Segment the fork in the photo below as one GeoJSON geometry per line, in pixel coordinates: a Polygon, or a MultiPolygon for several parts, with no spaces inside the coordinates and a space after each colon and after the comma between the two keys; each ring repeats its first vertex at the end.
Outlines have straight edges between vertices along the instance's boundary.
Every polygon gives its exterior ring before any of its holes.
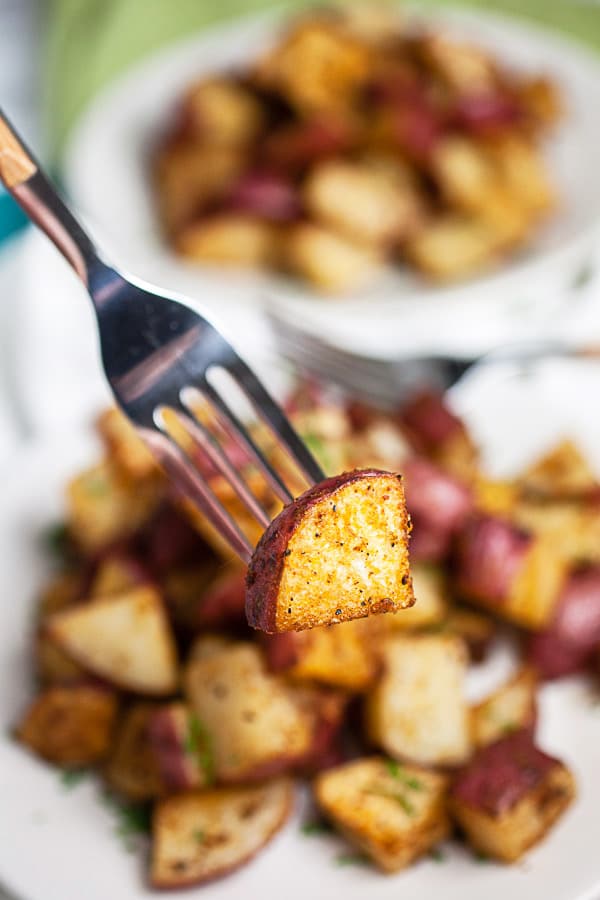
{"type": "Polygon", "coordinates": [[[436,354],[379,359],[358,355],[330,343],[318,336],[304,332],[270,307],[267,315],[279,352],[301,372],[320,381],[336,385],[353,399],[374,407],[395,411],[417,390],[429,389],[444,392],[456,384],[471,370],[478,366],[511,362],[525,364],[552,357],[575,359],[600,359],[600,345],[575,346],[556,340],[530,340],[497,347],[484,353],[467,356],[436,354]]]}
{"type": "Polygon", "coordinates": [[[210,318],[191,309],[185,299],[152,286],[113,267],[103,257],[0,109],[0,179],[30,219],[48,236],[76,272],[88,291],[96,314],[103,368],[116,402],[134,426],[174,485],[204,513],[240,558],[248,563],[254,549],[249,540],[215,495],[194,461],[194,453],[184,449],[168,431],[169,413],[175,415],[194,445],[229,483],[241,501],[264,529],[271,519],[211,430],[199,419],[194,410],[199,398],[208,404],[222,431],[235,438],[260,470],[274,493],[286,504],[294,498],[286,478],[271,464],[215,384],[214,372],[224,370],[250,402],[258,418],[271,430],[277,442],[289,455],[309,485],[322,480],[325,475],[274,399],[210,318]]]}

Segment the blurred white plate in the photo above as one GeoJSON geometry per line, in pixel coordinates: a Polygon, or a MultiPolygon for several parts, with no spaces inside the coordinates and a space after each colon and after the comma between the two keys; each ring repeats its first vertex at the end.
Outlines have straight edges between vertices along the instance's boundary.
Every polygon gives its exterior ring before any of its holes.
{"type": "MultiPolygon", "coordinates": [[[[88,433],[76,432],[23,450],[4,471],[0,511],[0,755],[0,882],[23,900],[147,900],[153,895],[144,887],[142,858],[127,853],[115,833],[115,823],[90,780],[67,791],[57,772],[26,753],[12,739],[9,732],[33,692],[29,658],[33,599],[49,570],[39,539],[42,530],[61,515],[64,482],[98,452],[88,433]]],[[[300,811],[266,850],[237,874],[207,888],[213,900],[238,900],[241,896],[277,900],[283,891],[287,900],[322,900],[341,895],[347,900],[394,900],[399,896],[420,900],[442,897],[448,900],[504,900],[508,897],[532,900],[589,900],[600,895],[600,863],[597,846],[598,801],[600,797],[600,772],[597,761],[600,738],[600,717],[583,682],[574,678],[542,689],[540,745],[573,765],[579,787],[579,798],[546,840],[517,866],[479,865],[465,849],[448,845],[441,864],[427,859],[398,876],[383,876],[368,868],[338,867],[335,860],[344,847],[335,837],[306,837],[299,832],[300,811]]],[[[567,431],[583,442],[600,469],[600,424],[589,415],[590,404],[600,389],[600,373],[591,366],[544,365],[524,381],[509,370],[467,382],[453,398],[483,443],[486,457],[496,472],[507,472],[524,463],[543,446],[567,431]]],[[[500,649],[490,663],[476,671],[468,686],[472,700],[509,671],[510,656],[500,649]]],[[[190,897],[189,891],[170,896],[190,897]]]]}
{"type": "Polygon", "coordinates": [[[98,225],[97,232],[125,265],[147,279],[181,291],[215,308],[243,333],[252,311],[265,302],[274,304],[306,330],[328,335],[351,350],[384,357],[404,351],[446,349],[477,350],[543,330],[554,313],[570,303],[569,287],[595,243],[600,212],[600,181],[597,177],[597,148],[600,144],[599,60],[581,47],[539,27],[480,11],[419,10],[417,19],[446,27],[450,33],[471,38],[497,53],[500,59],[522,71],[548,72],[561,85],[568,115],[548,145],[548,155],[563,203],[560,212],[537,236],[529,249],[492,274],[452,287],[433,288],[400,270],[385,272],[380,283],[361,295],[334,300],[326,299],[287,279],[247,272],[228,272],[187,264],[174,256],[161,240],[148,179],[149,152],[182,89],[193,79],[209,72],[238,66],[269,43],[277,32],[278,18],[272,14],[245,19],[213,29],[170,47],[132,68],[99,95],[76,126],[66,154],[65,171],[69,187],[78,207],[98,225]]]}

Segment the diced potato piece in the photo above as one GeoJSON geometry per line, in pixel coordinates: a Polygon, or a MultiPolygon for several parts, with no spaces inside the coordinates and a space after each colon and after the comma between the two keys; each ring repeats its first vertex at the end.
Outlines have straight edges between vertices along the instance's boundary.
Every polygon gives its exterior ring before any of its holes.
{"type": "Polygon", "coordinates": [[[401,477],[377,470],[356,470],[319,483],[288,505],[271,523],[256,548],[248,568],[246,610],[249,624],[268,633],[303,629],[405,608],[414,603],[408,563],[408,520],[401,477]]]}
{"type": "Polygon", "coordinates": [[[531,636],[528,649],[528,657],[542,677],[550,679],[582,671],[592,661],[594,653],[600,643],[600,565],[585,565],[570,572],[559,595],[551,622],[545,629],[531,636]]]}
{"type": "Polygon", "coordinates": [[[309,280],[320,290],[334,294],[360,290],[373,280],[379,269],[380,259],[372,248],[351,241],[331,230],[316,224],[303,223],[294,227],[288,232],[285,247],[285,258],[292,272],[309,280]]]}
{"type": "Polygon", "coordinates": [[[450,835],[450,827],[445,803],[447,780],[444,776],[415,766],[406,766],[381,758],[358,759],[318,775],[315,786],[316,799],[324,812],[349,841],[368,854],[383,871],[391,873],[404,868],[450,835]]]}
{"type": "Polygon", "coordinates": [[[106,446],[107,452],[124,474],[132,479],[142,479],[157,473],[158,467],[155,459],[148,448],[139,437],[130,422],[120,410],[113,407],[102,413],[97,422],[97,428],[106,446]]]}
{"type": "Polygon", "coordinates": [[[512,862],[518,859],[532,846],[540,841],[576,795],[573,774],[560,761],[547,755],[535,747],[528,731],[513,734],[482,749],[458,776],[451,790],[451,812],[472,845],[482,853],[506,862],[512,862]]]}
{"type": "Polygon", "coordinates": [[[504,185],[518,201],[522,208],[536,216],[544,215],[555,206],[555,194],[546,164],[539,150],[530,142],[516,134],[502,136],[490,144],[490,149],[504,185]]]}
{"type": "Polygon", "coordinates": [[[529,467],[520,480],[520,487],[524,492],[540,499],[576,499],[597,490],[600,485],[587,460],[572,440],[565,439],[529,467]]]}
{"type": "Polygon", "coordinates": [[[322,162],[312,170],[305,184],[305,196],[307,208],[318,220],[356,241],[384,245],[392,241],[398,241],[413,230],[421,215],[417,193],[409,185],[401,185],[383,171],[364,163],[338,160],[322,162]]]}
{"type": "Polygon", "coordinates": [[[386,639],[382,652],[385,669],[383,676],[367,695],[366,714],[366,727],[370,739],[392,757],[424,765],[455,765],[465,761],[470,751],[469,717],[463,687],[467,663],[466,650],[461,640],[452,636],[438,635],[394,636],[386,639]]]}
{"type": "Polygon", "coordinates": [[[476,45],[459,42],[442,33],[435,33],[424,36],[419,42],[420,52],[428,66],[452,88],[459,93],[470,93],[475,94],[485,92],[494,87],[497,79],[494,61],[490,55],[476,45]]]}
{"type": "Polygon", "coordinates": [[[399,411],[398,420],[416,452],[425,454],[441,467],[457,477],[471,480],[476,465],[478,453],[475,445],[463,421],[453,412],[444,396],[437,391],[425,390],[419,392],[399,411]]]}
{"type": "Polygon", "coordinates": [[[152,481],[127,482],[121,478],[110,463],[105,461],[82,473],[71,481],[67,489],[68,522],[72,536],[85,552],[95,554],[110,544],[129,537],[138,530],[156,509],[160,498],[160,488],[152,481]]]}
{"type": "Polygon", "coordinates": [[[141,587],[98,603],[84,604],[54,615],[48,621],[46,630],[59,647],[90,672],[113,683],[121,688],[143,694],[160,695],[174,692],[178,680],[176,647],[159,595],[151,587],[141,587]]]}
{"type": "Polygon", "coordinates": [[[477,510],[495,516],[505,517],[511,515],[519,498],[519,486],[513,481],[490,479],[480,475],[474,481],[475,497],[475,506],[477,510]]]}
{"type": "Polygon", "coordinates": [[[218,781],[240,782],[264,778],[290,769],[306,756],[312,745],[312,719],[296,700],[285,682],[268,672],[259,648],[252,644],[240,643],[191,662],[187,667],[184,678],[184,689],[192,710],[197,717],[210,743],[214,772],[218,781]]]}
{"type": "Polygon", "coordinates": [[[491,229],[479,219],[448,214],[427,225],[416,235],[408,240],[405,248],[408,258],[429,277],[440,280],[458,279],[475,273],[495,261],[497,249],[497,239],[491,229]]]}
{"type": "Polygon", "coordinates": [[[109,553],[99,564],[87,592],[87,599],[107,598],[127,591],[138,586],[142,583],[148,581],[148,574],[134,557],[128,556],[124,553],[109,553]]]}
{"type": "Polygon", "coordinates": [[[279,780],[254,787],[244,787],[187,793],[160,801],[155,810],[153,821],[153,844],[151,870],[151,884],[158,888],[181,888],[203,883],[226,875],[247,862],[267,844],[286,821],[292,809],[293,793],[291,782],[279,780]]]}
{"type": "Polygon", "coordinates": [[[312,738],[311,747],[299,770],[301,775],[312,777],[318,772],[339,764],[346,756],[341,737],[349,696],[346,692],[309,684],[297,684],[294,688],[294,695],[301,708],[305,709],[312,721],[312,738]]]}
{"type": "Polygon", "coordinates": [[[191,222],[205,206],[224,195],[239,176],[246,161],[245,154],[237,147],[194,143],[189,141],[176,143],[161,150],[155,166],[155,175],[160,215],[166,231],[170,236],[176,236],[180,228],[191,222]]]}
{"type": "Polygon", "coordinates": [[[451,205],[469,214],[475,215],[493,236],[497,247],[507,246],[524,239],[529,227],[529,217],[520,195],[498,170],[486,149],[475,142],[461,137],[452,137],[440,142],[434,153],[433,168],[442,190],[451,205]]]}
{"type": "Polygon", "coordinates": [[[471,718],[473,741],[476,747],[485,746],[515,731],[526,729],[533,731],[536,719],[536,698],[537,678],[533,669],[523,666],[512,678],[471,709],[471,718]]]}
{"type": "Polygon", "coordinates": [[[493,164],[484,148],[475,141],[461,136],[452,136],[438,142],[433,154],[432,161],[433,172],[440,185],[442,191],[450,203],[470,212],[480,210],[484,202],[484,198],[495,184],[496,176],[493,164]]]}
{"type": "Polygon", "coordinates": [[[302,681],[311,681],[355,692],[364,691],[373,681],[377,673],[378,663],[370,621],[362,619],[328,626],[322,626],[301,632],[293,632],[266,636],[264,644],[268,662],[273,671],[285,671],[289,677],[302,681]]]}
{"type": "Polygon", "coordinates": [[[545,128],[553,126],[560,118],[563,112],[562,99],[555,82],[544,76],[523,79],[516,87],[518,98],[521,104],[532,118],[536,128],[545,128]]]}
{"type": "Polygon", "coordinates": [[[93,765],[105,757],[109,749],[117,711],[117,699],[114,693],[102,687],[78,684],[66,686],[52,686],[37,696],[16,729],[16,737],[33,752],[56,765],[75,767],[93,765]]]}
{"type": "Polygon", "coordinates": [[[314,17],[299,24],[289,32],[287,36],[259,62],[255,72],[260,85],[279,91],[294,106],[304,113],[347,107],[369,76],[370,50],[330,20],[314,17]]]}
{"type": "Polygon", "coordinates": [[[542,537],[548,547],[552,546],[558,557],[566,559],[571,565],[600,562],[600,502],[592,496],[588,500],[575,503],[570,500],[536,501],[526,498],[520,501],[514,511],[513,518],[518,525],[542,537]]]}
{"type": "Polygon", "coordinates": [[[162,783],[168,793],[198,788],[210,785],[213,779],[212,762],[208,745],[200,724],[184,703],[174,702],[157,707],[150,712],[146,728],[147,738],[159,772],[162,783]]]}
{"type": "Polygon", "coordinates": [[[194,222],[178,233],[175,246],[180,253],[188,258],[209,263],[248,266],[261,266],[271,263],[276,259],[278,246],[277,233],[273,226],[257,217],[240,213],[223,213],[194,222]]]}
{"type": "Polygon", "coordinates": [[[456,568],[458,589],[467,599],[478,602],[490,608],[498,615],[523,627],[535,630],[541,628],[551,620],[567,570],[567,563],[555,541],[542,535],[536,537],[507,521],[489,516],[481,515],[473,518],[461,536],[456,568]]]}
{"type": "Polygon", "coordinates": [[[214,77],[204,80],[191,87],[184,100],[184,114],[192,130],[207,144],[228,145],[249,144],[255,139],[265,124],[265,112],[259,99],[246,88],[231,79],[214,77]]]}
{"type": "Polygon", "coordinates": [[[447,598],[448,593],[444,575],[440,569],[434,566],[422,563],[416,563],[411,566],[411,571],[413,582],[413,590],[415,597],[415,605],[405,610],[386,615],[383,621],[384,627],[401,630],[411,630],[437,624],[445,619],[448,607],[447,598]]]}
{"type": "Polygon", "coordinates": [[[110,756],[104,769],[103,773],[109,786],[119,794],[134,802],[146,801],[163,795],[166,791],[159,767],[158,760],[149,740],[149,724],[155,711],[160,708],[157,704],[136,702],[125,711],[118,724],[111,748],[110,756]]]}

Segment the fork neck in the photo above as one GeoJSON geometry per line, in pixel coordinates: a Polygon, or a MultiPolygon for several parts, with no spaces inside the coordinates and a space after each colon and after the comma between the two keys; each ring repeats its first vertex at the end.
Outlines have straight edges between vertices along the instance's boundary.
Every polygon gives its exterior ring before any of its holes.
{"type": "Polygon", "coordinates": [[[105,267],[98,255],[97,249],[89,236],[68,208],[42,171],[38,169],[28,180],[10,190],[14,198],[32,221],[40,227],[70,264],[85,286],[89,289],[96,270],[105,267]]]}

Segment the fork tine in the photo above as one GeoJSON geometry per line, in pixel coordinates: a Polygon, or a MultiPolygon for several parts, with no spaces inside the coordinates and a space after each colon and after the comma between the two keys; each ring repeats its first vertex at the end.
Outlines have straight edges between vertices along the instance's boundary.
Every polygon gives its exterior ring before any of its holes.
{"type": "Polygon", "coordinates": [[[227,370],[243,389],[258,415],[271,429],[278,438],[295,462],[308,482],[312,484],[323,480],[326,476],[312,454],[297,434],[286,417],[256,376],[243,360],[237,357],[232,367],[227,370]]]}
{"type": "Polygon", "coordinates": [[[185,453],[168,433],[158,417],[155,431],[148,429],[140,429],[143,437],[157,457],[167,474],[179,488],[183,494],[191,500],[228,542],[235,553],[246,563],[250,561],[253,551],[252,545],[200,475],[185,453]]]}
{"type": "Polygon", "coordinates": [[[184,411],[178,413],[178,419],[183,426],[217,469],[227,480],[233,488],[239,498],[246,506],[249,511],[265,529],[269,525],[271,518],[261,505],[258,500],[210,433],[194,414],[193,407],[186,399],[187,389],[184,388],[181,393],[181,401],[184,411]],[[191,415],[186,414],[186,409],[191,415]]]}
{"type": "Polygon", "coordinates": [[[205,380],[198,392],[209,399],[224,425],[229,428],[240,443],[249,453],[274,492],[284,504],[291,502],[294,498],[292,493],[255,443],[244,426],[235,414],[223,400],[218,392],[205,380]]]}

